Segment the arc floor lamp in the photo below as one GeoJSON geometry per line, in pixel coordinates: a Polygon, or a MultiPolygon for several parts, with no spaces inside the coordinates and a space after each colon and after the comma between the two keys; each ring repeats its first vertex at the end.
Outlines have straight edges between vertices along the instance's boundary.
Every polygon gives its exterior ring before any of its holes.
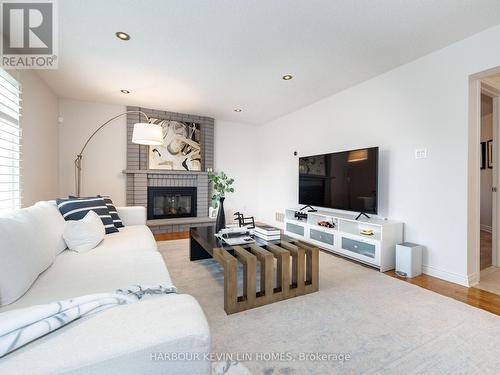
{"type": "Polygon", "coordinates": [[[161,125],[152,124],[149,122],[149,118],[143,111],[127,111],[111,118],[97,128],[87,140],[74,162],[75,168],[75,192],[77,197],[80,197],[81,192],[82,168],[82,163],[83,153],[91,140],[99,131],[111,122],[121,116],[134,113],[138,113],[140,118],[140,114],[146,118],[146,122],[142,123],[141,122],[134,124],[132,140],[133,143],[144,145],[159,145],[163,144],[163,131],[161,125]]]}

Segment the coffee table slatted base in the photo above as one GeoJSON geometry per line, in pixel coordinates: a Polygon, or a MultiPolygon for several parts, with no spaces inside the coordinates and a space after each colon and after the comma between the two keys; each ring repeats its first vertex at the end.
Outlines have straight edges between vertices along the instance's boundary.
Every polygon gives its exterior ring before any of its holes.
{"type": "Polygon", "coordinates": [[[215,248],[212,255],[222,266],[224,270],[224,308],[227,314],[231,314],[298,296],[319,291],[319,249],[308,244],[300,242],[292,243],[283,241],[278,244],[268,244],[265,248],[252,244],[247,250],[239,246],[234,246],[234,255],[222,248],[215,248]],[[238,263],[243,264],[243,294],[238,297],[238,263]],[[256,293],[257,279],[257,262],[260,262],[260,292],[256,293]],[[272,285],[276,279],[276,288],[272,285]],[[276,258],[276,269],[274,266],[276,258]]]}

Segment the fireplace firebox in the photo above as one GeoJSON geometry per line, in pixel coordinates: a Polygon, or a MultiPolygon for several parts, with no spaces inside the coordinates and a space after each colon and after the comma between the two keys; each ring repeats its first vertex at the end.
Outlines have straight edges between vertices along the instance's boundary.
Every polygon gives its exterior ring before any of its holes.
{"type": "Polygon", "coordinates": [[[196,209],[197,193],[197,187],[148,187],[148,220],[158,219],[188,217],[196,217],[197,215],[196,209]]]}

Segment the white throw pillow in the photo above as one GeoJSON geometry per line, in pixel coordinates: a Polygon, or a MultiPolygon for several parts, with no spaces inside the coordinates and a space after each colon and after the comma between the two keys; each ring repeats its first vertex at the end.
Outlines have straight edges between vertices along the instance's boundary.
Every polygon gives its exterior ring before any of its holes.
{"type": "Polygon", "coordinates": [[[93,211],[89,211],[83,219],[74,221],[72,220],[66,221],[63,237],[70,250],[81,252],[85,252],[95,248],[103,239],[105,235],[105,228],[99,215],[93,211]]]}
{"type": "Polygon", "coordinates": [[[0,215],[0,307],[15,301],[25,293],[40,274],[51,265],[55,257],[55,249],[58,245],[58,239],[51,230],[47,232],[47,205],[36,205],[30,207],[11,211],[0,215]]]}

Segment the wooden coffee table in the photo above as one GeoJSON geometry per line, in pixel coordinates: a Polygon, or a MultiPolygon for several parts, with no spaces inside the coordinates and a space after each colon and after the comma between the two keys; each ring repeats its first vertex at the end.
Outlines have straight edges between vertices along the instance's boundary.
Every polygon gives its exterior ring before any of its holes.
{"type": "Polygon", "coordinates": [[[279,241],[265,241],[255,236],[256,244],[236,246],[228,246],[214,236],[215,228],[211,227],[196,227],[190,229],[190,260],[193,261],[210,258],[215,258],[224,269],[224,308],[227,314],[231,314],[294,297],[318,291],[319,285],[319,248],[283,235],[279,241]],[[238,297],[238,262],[243,265],[243,294],[238,297]],[[260,262],[260,276],[258,281],[257,272],[257,262],[260,262]],[[260,292],[256,291],[257,282],[260,282],[260,292]]]}

